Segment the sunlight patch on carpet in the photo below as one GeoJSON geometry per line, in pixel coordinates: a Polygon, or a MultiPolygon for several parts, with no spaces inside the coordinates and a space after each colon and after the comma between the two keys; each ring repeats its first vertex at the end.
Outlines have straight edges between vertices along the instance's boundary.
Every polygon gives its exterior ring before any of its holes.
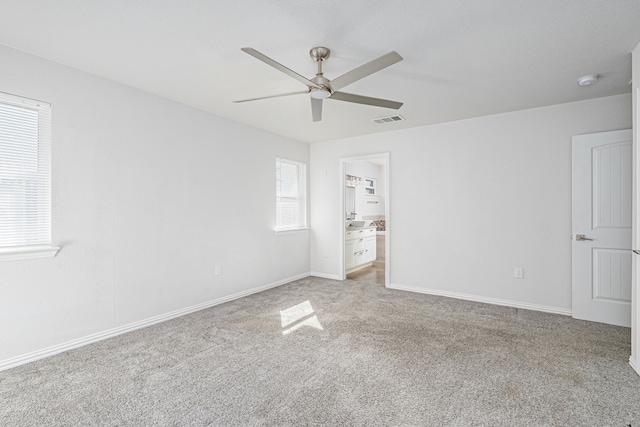
{"type": "Polygon", "coordinates": [[[304,326],[308,326],[320,330],[324,330],[324,329],[319,321],[309,300],[308,300],[284,310],[280,310],[282,328],[288,328],[282,331],[282,335],[286,335],[304,326]]]}

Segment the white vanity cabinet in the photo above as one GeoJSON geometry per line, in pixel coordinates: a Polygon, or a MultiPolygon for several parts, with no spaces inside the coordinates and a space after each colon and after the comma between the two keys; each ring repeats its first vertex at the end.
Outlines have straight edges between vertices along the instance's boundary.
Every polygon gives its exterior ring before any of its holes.
{"type": "Polygon", "coordinates": [[[348,272],[362,268],[367,266],[376,259],[376,231],[375,227],[368,227],[366,228],[348,228],[346,232],[345,241],[345,267],[348,272]]]}

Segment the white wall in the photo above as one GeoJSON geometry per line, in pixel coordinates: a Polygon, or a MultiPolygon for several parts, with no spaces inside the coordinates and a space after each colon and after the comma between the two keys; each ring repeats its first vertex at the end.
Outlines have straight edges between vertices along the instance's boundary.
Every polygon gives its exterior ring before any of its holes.
{"type": "Polygon", "coordinates": [[[356,219],[363,219],[363,216],[385,216],[384,169],[382,166],[365,161],[358,161],[354,162],[349,162],[345,164],[346,174],[356,176],[362,178],[362,185],[355,187],[356,203],[356,219]],[[376,181],[376,198],[366,197],[364,178],[374,178],[376,181]],[[374,200],[378,203],[367,203],[374,200]]]}
{"type": "Polygon", "coordinates": [[[491,116],[317,144],[311,145],[311,225],[313,230],[311,242],[311,270],[329,276],[338,274],[340,263],[339,254],[342,226],[337,194],[339,158],[390,151],[390,213],[387,222],[390,237],[390,285],[422,291],[470,296],[491,301],[515,302],[525,306],[567,313],[571,307],[571,141],[573,135],[627,128],[631,127],[631,98],[628,94],[491,116]],[[525,268],[525,279],[519,280],[514,278],[514,267],[525,268]]]}
{"type": "MultiPolygon", "coordinates": [[[[633,81],[632,86],[633,104],[633,148],[634,152],[633,175],[634,184],[633,197],[633,229],[632,248],[636,249],[640,249],[640,220],[638,216],[640,213],[640,198],[638,198],[638,192],[640,188],[640,175],[637,168],[640,164],[640,151],[638,147],[639,140],[638,135],[640,123],[638,123],[638,106],[637,92],[640,87],[640,43],[632,50],[632,73],[633,81]]],[[[632,272],[633,283],[632,284],[632,315],[631,352],[630,363],[640,375],[640,277],[640,256],[633,255],[632,272]]]]}
{"type": "Polygon", "coordinates": [[[309,162],[309,146],[261,131],[101,78],[0,46],[0,91],[51,102],[53,119],[52,197],[53,243],[62,247],[56,258],[0,262],[0,363],[25,354],[149,318],[304,274],[309,272],[309,237],[306,232],[275,236],[275,156],[309,162]],[[222,266],[222,275],[214,277],[215,264],[222,266]]]}

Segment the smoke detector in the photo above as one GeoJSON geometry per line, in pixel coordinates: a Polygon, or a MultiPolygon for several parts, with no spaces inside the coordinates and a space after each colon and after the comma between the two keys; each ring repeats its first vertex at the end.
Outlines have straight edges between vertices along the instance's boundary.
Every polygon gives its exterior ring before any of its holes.
{"type": "Polygon", "coordinates": [[[586,75],[578,79],[578,82],[580,86],[586,86],[595,84],[598,80],[600,76],[596,74],[591,74],[593,75],[586,75]]]}

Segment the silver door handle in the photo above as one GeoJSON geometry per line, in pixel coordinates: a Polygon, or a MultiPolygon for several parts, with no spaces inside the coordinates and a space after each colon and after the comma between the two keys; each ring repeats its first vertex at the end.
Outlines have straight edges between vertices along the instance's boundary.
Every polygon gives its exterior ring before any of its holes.
{"type": "Polygon", "coordinates": [[[595,239],[588,238],[584,236],[586,235],[580,234],[576,234],[576,241],[592,241],[595,239]]]}

